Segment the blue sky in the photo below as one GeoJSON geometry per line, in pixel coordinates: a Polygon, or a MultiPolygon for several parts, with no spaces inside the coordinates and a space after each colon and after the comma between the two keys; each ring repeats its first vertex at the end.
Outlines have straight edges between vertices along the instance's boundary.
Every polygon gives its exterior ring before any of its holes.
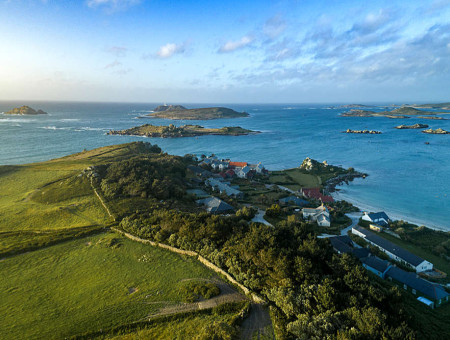
{"type": "Polygon", "coordinates": [[[416,1],[374,1],[294,0],[225,1],[91,0],[0,0],[0,100],[14,100],[18,99],[187,103],[191,102],[220,103],[374,102],[379,101],[399,102],[450,101],[450,0],[416,1]]]}

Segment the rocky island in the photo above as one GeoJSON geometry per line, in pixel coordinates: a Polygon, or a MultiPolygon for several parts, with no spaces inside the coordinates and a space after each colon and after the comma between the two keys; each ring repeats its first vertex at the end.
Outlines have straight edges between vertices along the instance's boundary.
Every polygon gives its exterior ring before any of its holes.
{"type": "Polygon", "coordinates": [[[447,120],[446,118],[435,116],[418,116],[417,118],[425,119],[434,120],[447,120]]]}
{"type": "Polygon", "coordinates": [[[394,127],[397,129],[419,129],[426,128],[430,127],[426,124],[416,124],[412,125],[401,125],[394,127]]]}
{"type": "Polygon", "coordinates": [[[207,128],[199,125],[185,125],[177,127],[172,124],[168,126],[156,126],[149,124],[144,125],[124,130],[111,130],[107,133],[110,135],[129,135],[133,136],[156,137],[169,138],[186,137],[190,137],[208,135],[228,135],[232,136],[247,135],[251,133],[258,133],[260,132],[245,129],[240,127],[207,128]]]}
{"type": "Polygon", "coordinates": [[[7,112],[5,112],[5,114],[9,114],[26,115],[33,115],[42,114],[46,114],[48,113],[44,111],[39,109],[37,111],[32,108],[28,106],[21,106],[23,107],[15,108],[7,112]]]}
{"type": "Polygon", "coordinates": [[[432,134],[450,134],[450,132],[445,130],[441,128],[436,129],[434,130],[430,128],[431,129],[427,129],[422,131],[423,133],[432,134]]]}
{"type": "Polygon", "coordinates": [[[414,105],[414,107],[419,108],[426,108],[439,109],[450,110],[450,102],[445,103],[430,104],[414,105]]]}
{"type": "Polygon", "coordinates": [[[213,119],[236,118],[246,117],[250,115],[245,112],[238,112],[228,108],[222,107],[199,108],[193,109],[178,108],[177,106],[170,106],[166,109],[149,114],[143,118],[148,117],[168,119],[175,120],[209,120],[213,119]]]}
{"type": "Polygon", "coordinates": [[[346,133],[361,134],[382,134],[382,132],[373,130],[355,130],[347,129],[346,131],[342,131],[342,133],[346,133]]]}
{"type": "Polygon", "coordinates": [[[153,111],[155,112],[172,111],[183,110],[187,110],[187,108],[181,105],[169,105],[163,104],[165,105],[160,105],[156,107],[153,111]]]}
{"type": "Polygon", "coordinates": [[[414,107],[405,106],[389,111],[383,111],[379,112],[357,109],[352,109],[349,111],[342,113],[341,116],[348,117],[385,117],[395,119],[400,119],[411,118],[408,116],[429,115],[434,115],[437,113],[433,112],[425,111],[414,108],[414,107]]]}

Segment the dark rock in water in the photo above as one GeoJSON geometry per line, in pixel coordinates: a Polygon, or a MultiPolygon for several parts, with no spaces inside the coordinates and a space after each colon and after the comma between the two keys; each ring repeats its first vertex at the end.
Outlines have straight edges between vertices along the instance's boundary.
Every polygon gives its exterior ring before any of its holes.
{"type": "Polygon", "coordinates": [[[425,128],[425,129],[429,127],[427,124],[415,124],[413,125],[400,125],[395,128],[398,129],[418,129],[425,128]]]}
{"type": "Polygon", "coordinates": [[[430,128],[430,129],[425,130],[421,131],[424,133],[431,134],[450,134],[450,132],[445,130],[441,128],[436,129],[434,130],[430,128]]]}
{"type": "Polygon", "coordinates": [[[380,134],[383,132],[372,130],[354,130],[348,129],[345,131],[341,131],[344,133],[362,134],[380,134]]]}

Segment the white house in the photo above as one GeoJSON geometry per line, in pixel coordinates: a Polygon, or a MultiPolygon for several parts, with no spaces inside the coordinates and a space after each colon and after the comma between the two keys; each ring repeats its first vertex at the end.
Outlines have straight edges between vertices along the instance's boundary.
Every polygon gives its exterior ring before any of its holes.
{"type": "Polygon", "coordinates": [[[391,221],[390,219],[385,212],[370,213],[364,212],[364,215],[362,216],[362,220],[368,221],[379,225],[384,226],[388,225],[391,221]]]}
{"type": "Polygon", "coordinates": [[[421,272],[431,270],[433,269],[433,264],[427,261],[420,257],[415,255],[395,244],[361,227],[357,226],[357,227],[352,228],[352,233],[361,237],[366,241],[371,244],[375,246],[385,253],[391,258],[395,260],[413,268],[417,272],[421,272]]]}
{"type": "Polygon", "coordinates": [[[331,223],[329,212],[327,208],[322,204],[322,205],[316,208],[303,208],[302,210],[303,218],[305,219],[309,219],[313,221],[316,221],[319,226],[323,226],[328,227],[332,224],[331,223]]]}
{"type": "Polygon", "coordinates": [[[236,175],[240,178],[247,178],[249,171],[250,173],[251,167],[249,166],[245,166],[243,167],[239,170],[237,171],[236,175]]]}

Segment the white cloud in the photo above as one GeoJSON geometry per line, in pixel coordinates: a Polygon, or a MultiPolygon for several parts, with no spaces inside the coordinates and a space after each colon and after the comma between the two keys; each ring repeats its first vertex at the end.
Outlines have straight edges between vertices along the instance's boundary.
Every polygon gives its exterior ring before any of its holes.
{"type": "Polygon", "coordinates": [[[169,43],[168,44],[161,46],[159,50],[158,50],[156,54],[158,58],[165,59],[169,58],[176,54],[181,54],[185,52],[185,44],[181,44],[169,43]]]}
{"type": "Polygon", "coordinates": [[[219,53],[223,53],[232,52],[236,50],[247,46],[253,42],[254,38],[248,35],[246,35],[239,40],[237,41],[229,41],[220,47],[218,51],[219,53]]]}
{"type": "Polygon", "coordinates": [[[286,28],[286,23],[279,14],[274,16],[268,19],[264,25],[263,30],[264,34],[270,38],[270,39],[274,39],[284,32],[286,28]]]}
{"type": "Polygon", "coordinates": [[[114,68],[122,65],[122,63],[116,60],[117,61],[113,61],[112,63],[106,65],[105,68],[105,69],[114,68]]]}
{"type": "Polygon", "coordinates": [[[114,12],[119,10],[123,10],[135,5],[139,4],[142,0],[86,0],[87,7],[94,8],[100,7],[103,8],[109,12],[114,12]]]}
{"type": "Polygon", "coordinates": [[[116,46],[111,46],[113,47],[106,48],[106,52],[110,53],[116,56],[117,57],[125,57],[128,50],[126,47],[116,46]]]}

